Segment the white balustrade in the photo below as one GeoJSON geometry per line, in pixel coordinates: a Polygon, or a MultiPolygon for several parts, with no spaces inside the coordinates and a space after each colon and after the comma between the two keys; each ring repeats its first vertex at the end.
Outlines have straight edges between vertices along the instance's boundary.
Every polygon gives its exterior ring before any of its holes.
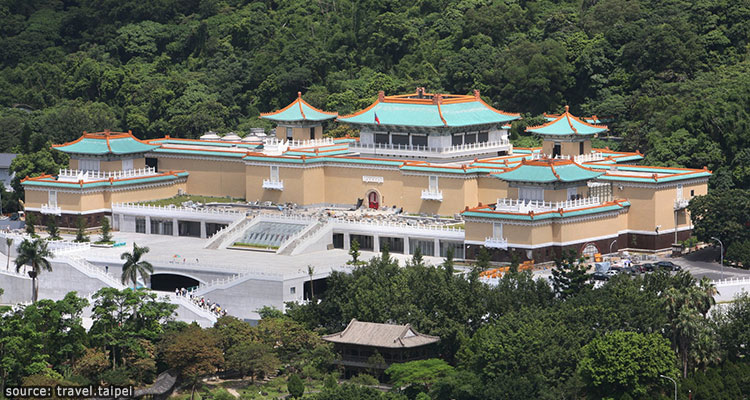
{"type": "Polygon", "coordinates": [[[168,212],[184,212],[196,214],[231,215],[241,215],[245,213],[240,212],[229,209],[212,207],[206,208],[179,207],[175,206],[162,206],[142,204],[132,203],[112,203],[112,211],[116,212],[142,210],[163,211],[168,212]]]}
{"type": "Polygon", "coordinates": [[[678,198],[677,198],[674,203],[674,210],[678,210],[686,208],[689,204],[690,199],[678,198]]]}
{"type": "Polygon", "coordinates": [[[340,224],[361,225],[394,228],[403,228],[424,230],[431,231],[454,232],[464,232],[464,230],[460,228],[442,225],[413,225],[408,223],[387,221],[371,220],[352,220],[341,218],[331,218],[329,221],[340,224]]]}
{"type": "Polygon", "coordinates": [[[42,203],[40,210],[41,214],[55,215],[60,216],[62,211],[60,207],[55,205],[43,204],[42,203]]]}
{"type": "Polygon", "coordinates": [[[429,189],[424,189],[423,191],[422,189],[421,199],[423,200],[427,200],[442,201],[443,199],[443,195],[442,191],[431,190],[429,189]]]}
{"type": "Polygon", "coordinates": [[[283,191],[284,189],[283,181],[281,180],[264,179],[262,184],[262,188],[265,189],[274,190],[278,190],[283,191]]]}
{"type": "Polygon", "coordinates": [[[72,181],[77,182],[82,180],[83,182],[89,181],[115,179],[120,179],[142,177],[154,175],[156,174],[155,168],[151,167],[144,167],[146,168],[112,171],[83,170],[63,169],[59,169],[58,180],[63,181],[72,181]]]}
{"type": "Polygon", "coordinates": [[[432,155],[444,155],[449,156],[461,153],[468,153],[480,151],[491,151],[506,150],[511,146],[510,141],[506,140],[491,141],[449,146],[450,147],[434,147],[405,144],[386,144],[382,143],[364,144],[360,142],[354,142],[350,144],[350,148],[362,150],[382,150],[402,152],[406,152],[435,153],[432,155]]]}
{"type": "Polygon", "coordinates": [[[525,213],[532,211],[536,212],[553,211],[561,209],[566,210],[570,210],[601,205],[602,204],[598,196],[593,196],[584,198],[572,200],[552,202],[548,202],[536,200],[510,199],[504,198],[498,199],[495,205],[495,211],[503,211],[525,213]]]}
{"type": "Polygon", "coordinates": [[[498,248],[502,249],[507,250],[508,244],[507,239],[503,238],[489,237],[487,237],[484,242],[484,246],[490,248],[498,248]]]}

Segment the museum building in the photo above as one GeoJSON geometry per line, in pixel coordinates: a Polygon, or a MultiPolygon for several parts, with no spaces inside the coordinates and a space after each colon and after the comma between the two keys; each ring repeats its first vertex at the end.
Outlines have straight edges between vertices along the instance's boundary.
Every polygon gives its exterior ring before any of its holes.
{"type": "MultiPolygon", "coordinates": [[[[89,226],[97,226],[102,216],[112,217],[113,205],[167,198],[181,194],[227,197],[278,204],[293,203],[301,206],[398,207],[411,214],[454,216],[464,219],[464,258],[473,258],[479,246],[491,249],[496,260],[507,260],[514,251],[523,259],[548,260],[568,249],[587,254],[615,249],[662,250],[691,235],[691,223],[686,207],[691,197],[706,194],[709,170],[641,166],[642,154],[593,148],[591,139],[608,128],[571,115],[567,106],[561,115],[549,115],[545,124],[525,129],[543,139],[541,148],[514,148],[508,139],[508,128],[520,115],[497,110],[483,101],[478,90],[470,95],[431,94],[419,87],[414,94],[388,96],[381,91],[373,104],[355,114],[343,116],[311,107],[299,94],[289,106],[260,116],[277,124],[273,137],[254,131],[245,136],[208,134],[199,139],[164,138],[142,141],[129,132],[85,133],[77,141],[53,146],[55,150],[70,154],[70,166],[56,174],[23,179],[26,211],[43,217],[58,216],[61,226],[74,226],[81,216],[89,226]],[[359,138],[326,138],[323,123],[333,120],[360,128],[359,138]]],[[[174,227],[160,228],[173,234],[204,237],[226,225],[180,225],[177,220],[174,227]]],[[[134,223],[117,220],[112,225],[124,230],[126,225],[140,232],[155,232],[134,223]]]]}

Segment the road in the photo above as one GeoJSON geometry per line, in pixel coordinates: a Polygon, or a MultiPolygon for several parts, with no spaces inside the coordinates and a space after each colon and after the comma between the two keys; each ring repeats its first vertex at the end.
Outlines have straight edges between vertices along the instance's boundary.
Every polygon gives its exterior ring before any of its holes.
{"type": "MultiPolygon", "coordinates": [[[[708,247],[702,250],[688,254],[679,258],[671,258],[665,259],[680,265],[691,273],[696,279],[700,279],[705,276],[712,280],[718,280],[722,279],[722,269],[718,261],[719,257],[719,248],[708,247]]],[[[724,265],[723,279],[734,278],[745,278],[750,277],[750,270],[738,269],[724,265]]]]}

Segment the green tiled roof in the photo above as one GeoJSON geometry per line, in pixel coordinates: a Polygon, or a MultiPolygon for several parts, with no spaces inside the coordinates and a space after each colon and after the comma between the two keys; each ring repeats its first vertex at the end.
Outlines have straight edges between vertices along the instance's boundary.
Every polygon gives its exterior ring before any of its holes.
{"type": "Polygon", "coordinates": [[[169,148],[157,148],[152,152],[156,153],[181,154],[194,155],[213,156],[218,157],[243,158],[247,153],[245,152],[236,152],[222,151],[214,150],[216,151],[204,150],[181,149],[169,148]]]}
{"type": "Polygon", "coordinates": [[[605,172],[592,171],[573,162],[568,160],[540,160],[528,161],[524,160],[520,165],[510,170],[492,175],[506,181],[538,183],[565,182],[572,182],[589,180],[601,176],[605,172]]]}
{"type": "Polygon", "coordinates": [[[423,104],[400,102],[377,102],[368,108],[356,114],[349,116],[338,117],[338,120],[346,123],[376,125],[375,117],[376,113],[381,125],[427,127],[458,127],[504,123],[519,119],[518,115],[503,113],[478,100],[464,102],[436,104],[423,104]]]}
{"type": "Polygon", "coordinates": [[[616,204],[602,205],[604,206],[569,211],[562,214],[556,211],[535,214],[532,219],[531,215],[525,214],[510,213],[499,211],[495,211],[489,208],[484,210],[479,210],[465,211],[460,214],[465,217],[473,217],[512,220],[533,221],[566,218],[620,210],[631,205],[628,201],[622,201],[616,204]]]}
{"type": "Polygon", "coordinates": [[[251,142],[247,143],[239,143],[235,142],[231,143],[227,142],[210,141],[210,142],[199,140],[180,139],[166,138],[158,139],[150,140],[149,143],[154,144],[172,144],[181,145],[200,146],[208,148],[216,147],[225,148],[237,147],[240,148],[253,149],[262,148],[262,144],[255,143],[251,142]]]}
{"type": "Polygon", "coordinates": [[[66,182],[58,181],[54,178],[29,179],[22,182],[24,186],[46,187],[67,188],[83,188],[85,189],[101,187],[112,187],[168,181],[188,176],[188,172],[182,171],[174,174],[166,174],[148,177],[114,180],[111,182],[107,180],[80,183],[78,182],[66,182]]]}
{"type": "Polygon", "coordinates": [[[607,127],[602,125],[595,125],[582,121],[578,118],[570,114],[566,105],[566,111],[555,119],[543,125],[537,126],[527,127],[525,132],[529,132],[544,135],[566,136],[579,135],[587,136],[607,131],[607,127]]]}
{"type": "Polygon", "coordinates": [[[300,93],[298,93],[298,98],[286,107],[280,110],[274,112],[261,114],[261,118],[279,122],[310,121],[321,121],[336,118],[338,114],[334,112],[326,112],[313,107],[303,100],[300,93]]]}
{"type": "Polygon", "coordinates": [[[102,132],[104,133],[85,134],[76,141],[60,145],[53,145],[54,148],[63,152],[75,154],[100,155],[110,154],[119,155],[142,153],[150,151],[158,147],[158,145],[152,145],[138,140],[129,133],[118,133],[102,132]]]}

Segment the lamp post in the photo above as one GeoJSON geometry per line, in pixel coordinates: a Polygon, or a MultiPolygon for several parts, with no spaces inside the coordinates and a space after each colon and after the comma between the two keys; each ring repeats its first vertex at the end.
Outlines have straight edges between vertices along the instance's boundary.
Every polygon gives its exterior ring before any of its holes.
{"type": "Polygon", "coordinates": [[[677,384],[676,380],[670,377],[663,375],[658,375],[662,378],[668,379],[674,383],[674,399],[677,400],[677,384]]]}
{"type": "Polygon", "coordinates": [[[716,238],[717,237],[712,237],[711,239],[716,241],[719,242],[720,246],[720,256],[721,274],[721,278],[723,281],[724,277],[723,258],[723,244],[720,239],[716,238]]]}
{"type": "Polygon", "coordinates": [[[610,255],[612,252],[612,247],[617,241],[616,239],[611,242],[609,250],[610,250],[610,255]]]}

